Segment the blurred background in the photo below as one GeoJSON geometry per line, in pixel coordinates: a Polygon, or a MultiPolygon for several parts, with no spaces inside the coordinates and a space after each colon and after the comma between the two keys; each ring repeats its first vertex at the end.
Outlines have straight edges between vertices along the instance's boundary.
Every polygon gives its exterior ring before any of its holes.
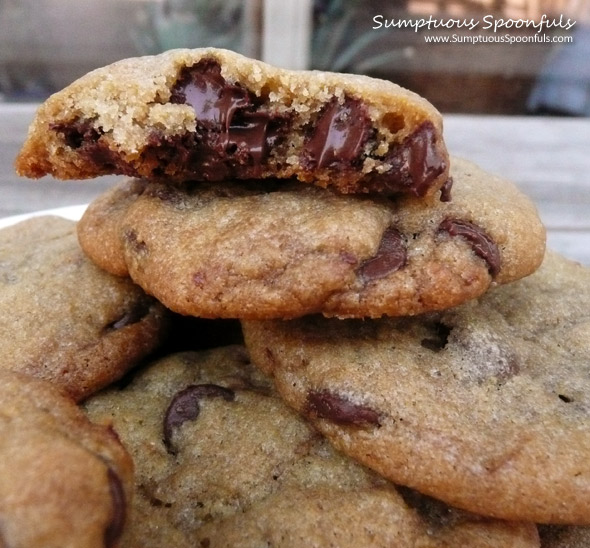
{"type": "MultiPolygon", "coordinates": [[[[210,0],[0,0],[0,102],[37,102],[92,69],[126,57],[156,53],[175,47],[221,46],[289,68],[310,68],[360,73],[390,79],[423,95],[446,113],[527,114],[546,114],[566,116],[589,116],[590,110],[590,0],[210,0]],[[381,15],[383,20],[415,19],[420,17],[480,19],[489,14],[496,18],[532,19],[568,17],[577,22],[569,32],[559,28],[543,30],[545,36],[569,35],[572,42],[464,43],[426,44],[424,35],[475,35],[474,30],[418,31],[411,29],[374,28],[374,16],[381,15]]],[[[516,37],[538,34],[532,27],[505,31],[516,37]]]]}

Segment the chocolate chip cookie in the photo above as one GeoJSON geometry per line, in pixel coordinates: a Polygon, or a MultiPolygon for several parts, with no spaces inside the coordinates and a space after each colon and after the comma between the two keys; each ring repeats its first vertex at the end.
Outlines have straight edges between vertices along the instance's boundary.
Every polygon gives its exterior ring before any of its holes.
{"type": "Polygon", "coordinates": [[[2,338],[0,349],[0,369],[16,370],[49,380],[62,387],[76,400],[80,400],[118,378],[158,346],[165,333],[167,311],[128,279],[113,276],[96,267],[83,253],[77,241],[75,222],[56,217],[36,217],[0,231],[0,331],[2,338]]]}
{"type": "Polygon", "coordinates": [[[441,114],[426,100],[390,82],[357,75],[279,69],[229,51],[210,49],[168,51],[159,55],[124,60],[91,72],[50,98],[40,108],[15,165],[19,174],[36,178],[49,174],[59,178],[78,179],[113,173],[149,178],[165,176],[169,180],[198,180],[255,179],[268,177],[291,178],[336,188],[343,193],[369,192],[406,193],[424,197],[444,185],[448,174],[448,157],[442,136],[441,114]]]}
{"type": "Polygon", "coordinates": [[[0,546],[8,548],[114,548],[121,545],[119,541],[125,525],[133,491],[133,463],[112,428],[92,424],[71,400],[50,383],[11,371],[0,371],[0,546]]]}
{"type": "Polygon", "coordinates": [[[413,318],[354,321],[315,317],[285,322],[243,322],[245,340],[254,362],[275,377],[277,388],[289,404],[305,416],[341,450],[391,479],[457,506],[485,515],[547,523],[590,524],[590,270],[550,252],[539,270],[527,278],[489,291],[484,296],[454,309],[413,318]]]}
{"type": "Polygon", "coordinates": [[[113,425],[136,462],[136,491],[131,526],[123,538],[125,547],[268,546],[294,547],[305,546],[380,546],[413,547],[418,546],[509,547],[539,546],[535,526],[487,519],[451,508],[407,489],[397,490],[392,484],[335,451],[310,426],[282,403],[269,379],[251,365],[243,346],[230,346],[202,352],[188,352],[167,356],[139,372],[126,388],[108,390],[85,401],[84,407],[92,420],[113,425]]]}
{"type": "Polygon", "coordinates": [[[180,188],[157,182],[127,181],[112,189],[89,208],[79,224],[80,243],[90,257],[107,270],[121,275],[125,264],[132,279],[169,308],[179,313],[211,318],[276,319],[315,313],[340,317],[372,317],[406,315],[451,307],[481,294],[492,285],[508,283],[533,272],[543,259],[546,233],[532,203],[509,182],[486,173],[465,160],[453,159],[453,200],[425,205],[423,200],[411,196],[400,200],[337,194],[326,189],[295,183],[271,187],[269,182],[244,185],[239,182],[201,183],[180,188]]]}

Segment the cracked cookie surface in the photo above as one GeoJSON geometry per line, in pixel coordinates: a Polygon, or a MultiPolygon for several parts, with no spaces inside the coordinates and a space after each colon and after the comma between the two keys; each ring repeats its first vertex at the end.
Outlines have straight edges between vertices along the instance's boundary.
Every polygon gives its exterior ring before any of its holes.
{"type": "Polygon", "coordinates": [[[453,159],[453,201],[426,203],[412,196],[397,200],[375,197],[345,196],[323,189],[301,184],[269,186],[269,182],[245,185],[238,182],[186,185],[181,189],[157,182],[126,181],[92,203],[79,224],[80,243],[91,258],[106,269],[121,275],[127,270],[134,281],[174,311],[194,316],[254,319],[292,318],[312,313],[341,317],[371,317],[407,315],[454,306],[481,294],[491,286],[511,282],[534,271],[542,261],[546,235],[533,204],[509,182],[486,173],[467,161],[453,159]]]}
{"type": "Polygon", "coordinates": [[[245,340],[255,364],[274,376],[277,388],[288,403],[310,419],[338,448],[396,482],[407,485],[452,504],[484,515],[549,523],[590,524],[590,434],[590,369],[590,292],[590,270],[550,252],[539,270],[525,279],[493,289],[480,298],[453,309],[411,318],[373,320],[337,320],[314,317],[284,322],[243,322],[245,340]]]}
{"type": "Polygon", "coordinates": [[[432,194],[446,182],[449,168],[448,156],[442,137],[442,118],[436,109],[421,97],[390,82],[357,75],[279,69],[229,51],[210,48],[193,50],[172,50],[159,55],[127,59],[89,73],[46,101],[39,110],[15,165],[19,174],[37,178],[47,174],[66,179],[88,178],[115,172],[136,177],[218,181],[230,178],[247,179],[272,177],[291,178],[331,187],[346,193],[368,192],[405,193],[421,196],[432,194]]]}
{"type": "Polygon", "coordinates": [[[460,511],[406,489],[402,490],[332,449],[310,426],[284,404],[273,389],[270,379],[252,366],[243,346],[230,346],[202,352],[186,352],[167,356],[141,370],[126,387],[104,391],[85,402],[85,409],[92,420],[113,425],[136,462],[136,492],[131,525],[123,540],[127,548],[217,546],[280,546],[284,548],[304,546],[376,547],[459,546],[467,548],[538,547],[538,534],[534,525],[491,520],[460,511]]]}

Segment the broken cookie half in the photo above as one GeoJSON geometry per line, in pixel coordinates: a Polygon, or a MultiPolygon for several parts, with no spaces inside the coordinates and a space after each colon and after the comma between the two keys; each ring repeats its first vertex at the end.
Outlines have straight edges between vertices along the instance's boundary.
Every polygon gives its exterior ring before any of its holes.
{"type": "Polygon", "coordinates": [[[138,177],[164,177],[174,181],[196,180],[219,181],[229,179],[294,178],[347,193],[403,193],[426,197],[442,187],[448,178],[449,160],[442,136],[442,118],[427,100],[390,82],[358,75],[280,69],[229,51],[209,48],[192,50],[172,50],[159,55],[127,59],[89,73],[48,99],[39,109],[15,165],[19,175],[36,178],[48,175],[63,179],[82,179],[108,174],[121,174],[138,177]]]}

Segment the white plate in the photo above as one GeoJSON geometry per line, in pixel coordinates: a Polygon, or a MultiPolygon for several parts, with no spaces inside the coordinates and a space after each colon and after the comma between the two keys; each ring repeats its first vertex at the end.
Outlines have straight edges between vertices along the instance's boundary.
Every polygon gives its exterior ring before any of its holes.
{"type": "Polygon", "coordinates": [[[35,212],[18,215],[7,217],[0,219],[0,228],[10,226],[33,217],[47,215],[51,215],[58,216],[73,220],[79,220],[86,208],[88,204],[83,204],[79,205],[69,206],[59,208],[35,211],[35,212]]]}

